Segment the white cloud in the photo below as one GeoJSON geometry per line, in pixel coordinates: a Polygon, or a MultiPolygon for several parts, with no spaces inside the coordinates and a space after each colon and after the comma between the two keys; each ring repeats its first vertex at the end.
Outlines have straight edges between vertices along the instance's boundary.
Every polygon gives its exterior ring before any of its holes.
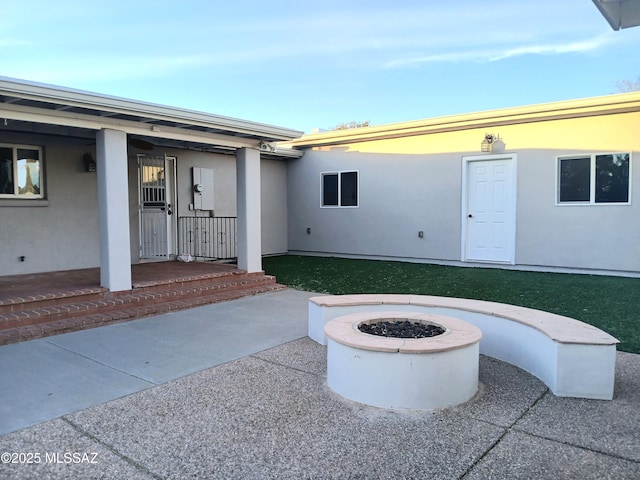
{"type": "Polygon", "coordinates": [[[489,48],[475,48],[437,53],[399,58],[386,62],[382,67],[389,69],[410,67],[428,63],[459,62],[465,61],[482,62],[498,61],[514,57],[526,55],[557,55],[571,53],[585,53],[597,50],[613,42],[611,35],[605,34],[590,39],[555,43],[533,43],[516,46],[507,43],[489,48]]]}
{"type": "Polygon", "coordinates": [[[575,41],[567,43],[535,45],[528,45],[504,50],[490,57],[489,60],[496,61],[516,56],[532,54],[543,55],[572,53],[589,52],[600,48],[611,43],[611,36],[607,35],[602,35],[591,39],[580,41],[575,41]]]}

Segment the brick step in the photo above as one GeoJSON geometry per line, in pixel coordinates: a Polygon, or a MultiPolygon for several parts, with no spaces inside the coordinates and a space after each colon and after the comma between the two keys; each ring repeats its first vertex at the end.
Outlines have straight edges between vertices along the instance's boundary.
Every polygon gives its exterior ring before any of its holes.
{"type": "Polygon", "coordinates": [[[234,282],[243,277],[251,278],[264,276],[264,272],[256,272],[248,273],[243,270],[235,270],[227,272],[217,272],[209,274],[200,274],[191,277],[187,276],[168,279],[133,283],[133,290],[121,292],[109,292],[106,288],[98,287],[61,291],[53,291],[45,294],[23,297],[7,298],[0,300],[0,315],[45,307],[57,307],[72,303],[74,304],[101,300],[106,297],[115,298],[121,295],[128,295],[134,292],[153,292],[199,285],[213,285],[230,281],[234,282]]]}
{"type": "Polygon", "coordinates": [[[209,279],[209,282],[202,282],[201,279],[191,282],[182,281],[139,288],[124,292],[105,292],[89,297],[85,295],[78,297],[67,297],[67,303],[43,306],[38,302],[27,303],[31,308],[0,314],[0,329],[23,327],[54,321],[88,316],[94,313],[105,313],[143,305],[158,304],[170,301],[177,301],[185,299],[189,302],[194,303],[198,297],[204,297],[227,291],[232,292],[249,288],[272,285],[276,283],[275,277],[261,274],[228,275],[209,279]]]}
{"type": "Polygon", "coordinates": [[[160,289],[171,287],[187,285],[196,285],[223,282],[230,278],[243,277],[259,277],[264,276],[264,272],[247,272],[243,270],[233,270],[225,272],[216,272],[208,274],[198,274],[194,276],[185,276],[166,279],[157,279],[145,281],[133,281],[134,290],[141,291],[160,289]]]}
{"type": "Polygon", "coordinates": [[[57,334],[102,326],[154,315],[237,299],[248,296],[286,289],[286,287],[274,282],[255,282],[247,285],[243,288],[219,290],[215,293],[211,293],[197,296],[187,296],[180,298],[167,296],[157,301],[136,304],[134,303],[123,304],[122,308],[106,311],[101,310],[84,315],[45,321],[33,324],[0,329],[0,345],[4,345],[57,334]]]}
{"type": "Polygon", "coordinates": [[[0,317],[4,314],[18,312],[34,308],[58,306],[74,302],[80,302],[96,300],[108,292],[108,288],[96,287],[94,288],[88,288],[80,290],[52,292],[46,294],[23,297],[8,298],[0,300],[0,317]]]}

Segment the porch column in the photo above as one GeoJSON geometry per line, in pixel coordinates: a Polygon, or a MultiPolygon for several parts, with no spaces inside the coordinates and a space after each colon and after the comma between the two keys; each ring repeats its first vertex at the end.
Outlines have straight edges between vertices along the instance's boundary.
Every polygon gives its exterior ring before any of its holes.
{"type": "Polygon", "coordinates": [[[258,272],[262,270],[261,236],[261,200],[260,177],[260,151],[252,149],[243,148],[236,150],[237,197],[238,261],[238,268],[253,272],[258,272]]]}
{"type": "Polygon", "coordinates": [[[130,290],[132,286],[129,215],[127,153],[127,136],[125,132],[107,129],[102,129],[97,133],[96,142],[100,244],[100,285],[112,291],[130,290]]]}

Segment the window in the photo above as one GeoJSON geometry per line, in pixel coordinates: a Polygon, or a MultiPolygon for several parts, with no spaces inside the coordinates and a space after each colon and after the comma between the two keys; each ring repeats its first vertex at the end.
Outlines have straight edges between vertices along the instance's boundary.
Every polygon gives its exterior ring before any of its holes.
{"type": "Polygon", "coordinates": [[[630,171],[629,154],[610,154],[608,155],[597,155],[595,158],[595,203],[629,203],[629,187],[630,171]]]}
{"type": "Polygon", "coordinates": [[[629,203],[630,197],[630,153],[618,153],[614,154],[601,154],[558,158],[558,203],[585,203],[589,204],[612,203],[629,203]]]}
{"type": "Polygon", "coordinates": [[[44,198],[42,171],[42,153],[39,147],[8,145],[6,144],[0,144],[0,198],[44,198]]]}
{"type": "Polygon", "coordinates": [[[358,207],[358,171],[348,171],[346,172],[321,173],[321,207],[358,207]]]}
{"type": "Polygon", "coordinates": [[[337,173],[333,173],[329,174],[322,174],[322,206],[338,206],[339,193],[338,182],[339,177],[337,173]]]}

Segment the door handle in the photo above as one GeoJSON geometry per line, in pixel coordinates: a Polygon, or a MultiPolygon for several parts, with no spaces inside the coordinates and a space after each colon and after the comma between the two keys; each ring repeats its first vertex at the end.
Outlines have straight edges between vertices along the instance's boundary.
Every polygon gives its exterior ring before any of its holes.
{"type": "Polygon", "coordinates": [[[468,218],[473,218],[473,215],[472,214],[468,214],[468,218]]]}

